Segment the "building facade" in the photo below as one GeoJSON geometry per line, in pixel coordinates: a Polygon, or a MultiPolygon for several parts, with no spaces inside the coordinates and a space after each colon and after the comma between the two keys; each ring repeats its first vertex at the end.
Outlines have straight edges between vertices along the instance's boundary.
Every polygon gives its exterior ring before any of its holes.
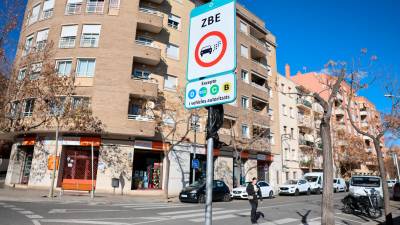
{"type": "MultiPolygon", "coordinates": [[[[58,143],[59,163],[56,176],[58,188],[71,184],[84,184],[93,178],[98,192],[113,192],[111,182],[113,178],[119,179],[121,191],[126,194],[159,193],[168,185],[169,194],[176,195],[185,186],[193,180],[201,179],[205,174],[205,127],[206,117],[200,109],[198,117],[198,125],[185,134],[181,128],[186,126],[177,123],[176,118],[188,116],[181,101],[185,85],[188,37],[189,15],[192,8],[207,1],[165,0],[93,0],[37,1],[29,0],[27,6],[19,43],[25,50],[18,50],[16,57],[17,65],[33,46],[37,48],[51,42],[55,43],[54,60],[59,73],[68,76],[75,76],[76,97],[88,99],[94,115],[105,124],[105,132],[101,134],[74,133],[62,132],[58,143]],[[152,114],[152,110],[160,95],[166,99],[166,107],[170,110],[163,116],[162,130],[152,114]],[[163,133],[171,130],[176,125],[179,131],[171,138],[163,133]],[[193,170],[191,161],[196,157],[200,161],[198,170],[193,170]],[[166,156],[171,164],[166,169],[166,156]],[[165,179],[167,169],[169,172],[169,180],[165,179]],[[179,139],[185,139],[176,144],[179,139]]],[[[242,6],[237,5],[238,99],[233,103],[225,106],[225,126],[232,126],[228,133],[222,129],[220,133],[221,148],[214,150],[215,179],[223,179],[231,188],[255,176],[277,184],[279,161],[274,156],[280,154],[280,143],[278,117],[278,96],[270,86],[277,79],[275,38],[265,27],[265,23],[242,6]],[[242,144],[258,135],[261,142],[256,146],[242,144]]],[[[6,185],[48,189],[53,166],[51,162],[55,154],[55,141],[54,130],[43,129],[15,135],[6,180],[6,185]]],[[[28,116],[35,113],[33,106],[28,116]]]]}

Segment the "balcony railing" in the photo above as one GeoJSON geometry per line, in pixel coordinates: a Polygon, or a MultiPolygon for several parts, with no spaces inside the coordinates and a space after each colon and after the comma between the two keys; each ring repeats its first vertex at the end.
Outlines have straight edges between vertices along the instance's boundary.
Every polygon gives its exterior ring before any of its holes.
{"type": "Polygon", "coordinates": [[[76,14],[80,14],[82,11],[82,4],[78,4],[72,3],[74,4],[67,4],[66,7],[65,14],[70,15],[76,14]]]}
{"type": "Polygon", "coordinates": [[[312,106],[311,102],[310,102],[307,100],[303,98],[297,98],[297,104],[305,105],[306,106],[310,108],[312,108],[312,106]]]}
{"type": "Polygon", "coordinates": [[[46,46],[47,42],[47,40],[42,40],[44,41],[40,41],[36,43],[36,51],[39,52],[44,50],[46,46]]]}
{"type": "Polygon", "coordinates": [[[86,12],[89,13],[103,13],[104,11],[104,1],[99,1],[95,2],[87,2],[86,7],[86,12]]]}
{"type": "Polygon", "coordinates": [[[90,35],[82,35],[81,40],[80,46],[83,47],[98,47],[98,45],[99,39],[97,34],[96,36],[90,35]]]}
{"type": "Polygon", "coordinates": [[[135,43],[139,45],[151,47],[156,48],[153,43],[154,42],[150,42],[141,40],[135,40],[135,43]]]}
{"type": "Polygon", "coordinates": [[[268,65],[266,65],[254,59],[252,59],[253,63],[254,63],[264,68],[264,69],[268,69],[268,65]]]}
{"type": "Polygon", "coordinates": [[[75,42],[76,38],[74,37],[62,37],[61,39],[60,37],[59,48],[74,48],[75,46],[75,42]]]}
{"type": "Polygon", "coordinates": [[[128,114],[128,120],[146,121],[153,121],[154,119],[154,117],[146,115],[142,115],[128,114]]]}
{"type": "Polygon", "coordinates": [[[117,11],[120,7],[120,0],[110,0],[109,5],[109,9],[111,10],[116,9],[117,11]]]}
{"type": "Polygon", "coordinates": [[[306,138],[303,137],[301,138],[299,138],[299,145],[307,146],[312,147],[314,146],[314,143],[310,141],[304,139],[306,138]]]}
{"type": "Polygon", "coordinates": [[[40,18],[41,20],[45,20],[51,18],[53,15],[54,10],[52,9],[44,11],[43,11],[40,18]]]}
{"type": "Polygon", "coordinates": [[[139,10],[141,12],[154,15],[158,16],[163,17],[163,14],[161,12],[148,8],[140,7],[139,10]]]}
{"type": "Polygon", "coordinates": [[[23,116],[26,117],[31,117],[33,114],[33,112],[23,112],[23,116]]]}
{"type": "Polygon", "coordinates": [[[249,36],[250,37],[258,43],[262,45],[263,47],[267,48],[267,46],[266,42],[264,42],[252,35],[250,33],[249,36]]]}

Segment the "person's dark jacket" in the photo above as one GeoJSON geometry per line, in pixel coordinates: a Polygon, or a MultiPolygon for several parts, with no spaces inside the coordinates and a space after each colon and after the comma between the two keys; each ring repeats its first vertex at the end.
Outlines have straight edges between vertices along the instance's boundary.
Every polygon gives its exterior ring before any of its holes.
{"type": "Polygon", "coordinates": [[[253,196],[253,198],[251,199],[249,197],[249,200],[257,200],[259,197],[260,199],[261,200],[262,200],[262,196],[260,187],[257,184],[256,186],[258,187],[258,191],[256,193],[253,185],[251,182],[247,185],[246,189],[246,193],[247,191],[248,196],[253,196]]]}

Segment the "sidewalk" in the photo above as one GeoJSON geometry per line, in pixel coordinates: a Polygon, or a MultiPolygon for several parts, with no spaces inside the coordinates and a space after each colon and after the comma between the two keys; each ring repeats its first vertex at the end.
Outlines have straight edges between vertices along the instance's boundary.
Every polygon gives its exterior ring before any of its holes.
{"type": "MultiPolygon", "coordinates": [[[[90,203],[99,204],[122,203],[126,202],[129,203],[147,203],[162,202],[166,202],[168,201],[161,196],[137,196],[114,194],[106,194],[100,193],[95,195],[94,199],[90,199],[90,194],[87,192],[81,192],[65,191],[61,197],[59,191],[55,191],[55,196],[52,200],[48,198],[48,191],[46,190],[25,189],[6,187],[8,186],[3,186],[0,190],[0,201],[33,202],[62,202],[66,203],[71,202],[90,203]]],[[[176,202],[178,198],[169,198],[168,202],[176,202]]]]}

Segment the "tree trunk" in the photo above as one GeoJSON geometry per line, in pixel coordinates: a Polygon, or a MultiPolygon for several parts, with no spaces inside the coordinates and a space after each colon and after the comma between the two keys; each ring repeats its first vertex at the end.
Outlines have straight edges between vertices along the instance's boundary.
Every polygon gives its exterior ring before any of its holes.
{"type": "Polygon", "coordinates": [[[168,193],[169,185],[169,178],[170,166],[170,162],[169,155],[170,151],[166,151],[164,152],[165,156],[165,175],[163,180],[164,184],[164,196],[167,201],[168,201],[169,197],[168,193]]]}
{"type": "Polygon", "coordinates": [[[390,201],[388,187],[386,179],[386,171],[383,159],[380,145],[380,141],[376,138],[373,139],[373,140],[378,159],[378,163],[379,167],[380,175],[382,182],[383,193],[384,203],[384,208],[386,223],[386,225],[391,225],[393,224],[391,211],[390,208],[390,201]]]}
{"type": "Polygon", "coordinates": [[[321,225],[335,225],[334,219],[333,196],[333,161],[331,144],[330,125],[330,120],[329,115],[322,120],[320,127],[321,136],[323,147],[323,192],[321,210],[322,208],[322,212],[321,225]]]}

